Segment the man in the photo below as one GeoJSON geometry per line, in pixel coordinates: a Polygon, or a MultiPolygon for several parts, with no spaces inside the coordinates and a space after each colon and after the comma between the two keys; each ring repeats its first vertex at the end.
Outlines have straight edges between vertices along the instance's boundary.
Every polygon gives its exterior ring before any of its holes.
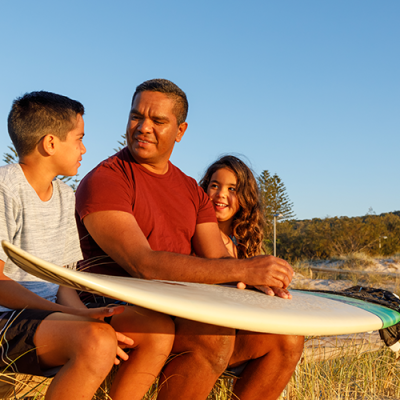
{"type": "MultiPolygon", "coordinates": [[[[118,275],[127,275],[148,279],[159,279],[208,283],[241,282],[250,285],[264,286],[266,294],[272,290],[278,296],[290,298],[287,288],[293,276],[293,270],[285,261],[269,256],[261,256],[243,260],[231,259],[221,239],[214,211],[206,196],[193,179],[186,176],[169,161],[175,143],[180,142],[187,128],[186,120],[188,105],[185,93],[170,81],[157,79],[141,83],[134,92],[127,128],[127,147],[103,162],[84,178],[77,192],[77,204],[78,222],[85,260],[92,260],[99,265],[90,269],[94,272],[118,275]],[[190,256],[193,250],[198,257],[190,256]]],[[[159,399],[205,399],[219,376],[229,366],[238,366],[250,360],[235,387],[235,394],[241,399],[276,399],[285,387],[301,355],[303,344],[303,337],[258,334],[214,326],[176,318],[176,338],[172,352],[180,355],[168,363],[164,371],[159,399]]],[[[84,269],[94,262],[86,261],[84,269]]]]}

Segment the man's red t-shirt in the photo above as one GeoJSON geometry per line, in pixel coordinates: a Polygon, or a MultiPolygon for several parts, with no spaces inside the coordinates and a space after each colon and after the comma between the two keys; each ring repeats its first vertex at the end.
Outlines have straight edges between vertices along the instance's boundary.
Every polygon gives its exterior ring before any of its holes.
{"type": "MultiPolygon", "coordinates": [[[[192,251],[191,241],[197,224],[209,222],[217,222],[214,210],[207,196],[194,179],[189,177],[169,162],[168,172],[163,175],[153,173],[136,163],[127,147],[101,163],[82,180],[76,192],[76,199],[77,221],[84,261],[80,263],[80,269],[103,274],[128,276],[127,272],[106,255],[88,233],[82,221],[84,217],[94,212],[113,210],[127,212],[133,215],[153,250],[172,252],[189,255],[192,251]]],[[[115,240],[118,240],[118,232],[115,232],[115,240]]]]}

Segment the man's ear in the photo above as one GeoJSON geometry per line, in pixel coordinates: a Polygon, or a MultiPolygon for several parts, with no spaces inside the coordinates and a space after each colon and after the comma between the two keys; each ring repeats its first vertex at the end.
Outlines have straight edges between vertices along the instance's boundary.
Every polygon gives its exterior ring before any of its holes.
{"type": "Polygon", "coordinates": [[[176,142],[180,142],[188,126],[188,123],[186,122],[184,122],[180,124],[178,128],[178,133],[175,140],[176,142]]]}
{"type": "Polygon", "coordinates": [[[58,139],[57,137],[51,134],[45,135],[39,144],[40,149],[39,150],[44,152],[47,155],[52,155],[55,153],[56,149],[56,143],[58,139]]]}

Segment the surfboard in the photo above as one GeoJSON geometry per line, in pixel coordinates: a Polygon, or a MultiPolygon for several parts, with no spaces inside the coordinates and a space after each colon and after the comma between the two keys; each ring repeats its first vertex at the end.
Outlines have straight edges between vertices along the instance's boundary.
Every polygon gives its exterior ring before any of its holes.
{"type": "Polygon", "coordinates": [[[299,335],[336,335],[367,332],[384,328],[400,322],[400,313],[385,307],[350,298],[337,295],[291,290],[292,300],[268,296],[260,292],[216,285],[155,280],[146,280],[129,277],[120,277],[81,272],[49,263],[26,252],[6,241],[2,241],[2,245],[7,255],[15,264],[29,273],[47,281],[72,288],[102,295],[168,314],[196,321],[232,328],[258,332],[299,335]]]}

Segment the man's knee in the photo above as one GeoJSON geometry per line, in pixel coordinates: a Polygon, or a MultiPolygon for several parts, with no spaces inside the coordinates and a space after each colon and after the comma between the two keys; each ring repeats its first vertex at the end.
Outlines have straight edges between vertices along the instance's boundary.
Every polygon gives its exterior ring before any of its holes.
{"type": "Polygon", "coordinates": [[[191,353],[200,367],[201,364],[204,368],[209,368],[216,374],[221,374],[226,368],[233,353],[235,342],[235,330],[228,328],[223,328],[205,324],[195,323],[191,324],[190,320],[187,325],[185,322],[184,326],[178,322],[176,329],[177,329],[173,351],[175,353],[191,353]]]}
{"type": "Polygon", "coordinates": [[[293,361],[297,363],[297,362],[301,357],[304,345],[304,336],[288,335],[281,335],[278,342],[279,348],[281,352],[285,354],[288,359],[293,359],[293,361]]]}
{"type": "Polygon", "coordinates": [[[117,331],[123,332],[134,340],[134,346],[139,348],[141,347],[152,348],[154,352],[168,352],[167,356],[172,349],[175,333],[175,325],[170,316],[138,307],[126,307],[124,313],[113,317],[111,324],[117,331]]]}
{"type": "Polygon", "coordinates": [[[150,332],[144,332],[140,337],[138,345],[141,346],[147,345],[147,347],[151,347],[155,352],[161,353],[165,353],[166,358],[171,351],[174,342],[175,334],[175,327],[174,323],[170,317],[166,315],[158,314],[156,322],[150,332]]]}
{"type": "Polygon", "coordinates": [[[222,335],[211,338],[209,341],[205,340],[200,341],[200,345],[199,349],[212,368],[216,373],[220,374],[224,372],[228,365],[234,349],[235,340],[235,336],[231,335],[222,335]]]}

